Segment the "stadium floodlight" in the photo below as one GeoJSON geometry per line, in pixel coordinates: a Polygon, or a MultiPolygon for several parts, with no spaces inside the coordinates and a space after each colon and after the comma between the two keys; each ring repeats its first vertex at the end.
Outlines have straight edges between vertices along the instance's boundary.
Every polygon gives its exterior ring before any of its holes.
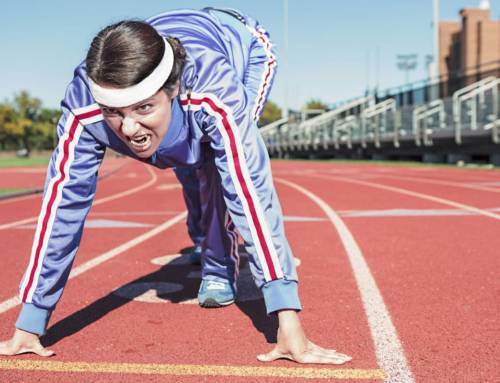
{"type": "Polygon", "coordinates": [[[405,84],[408,85],[409,79],[409,71],[414,70],[416,69],[417,65],[417,54],[400,54],[402,55],[397,55],[397,68],[405,72],[405,84]]]}

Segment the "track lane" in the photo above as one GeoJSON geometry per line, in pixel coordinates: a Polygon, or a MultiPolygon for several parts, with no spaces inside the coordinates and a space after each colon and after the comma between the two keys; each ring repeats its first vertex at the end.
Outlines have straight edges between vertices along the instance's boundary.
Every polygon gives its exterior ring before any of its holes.
{"type": "MultiPolygon", "coordinates": [[[[472,183],[468,180],[459,182],[455,181],[445,181],[437,179],[424,178],[420,177],[412,177],[396,175],[391,175],[385,174],[380,176],[373,176],[373,178],[382,179],[394,179],[419,183],[433,184],[438,185],[442,185],[456,187],[470,189],[477,191],[482,191],[496,193],[500,193],[500,187],[485,186],[480,183],[472,183]]],[[[489,184],[486,181],[485,184],[489,184]]]]}
{"type": "MultiPolygon", "coordinates": [[[[94,216],[95,213],[104,212],[112,213],[117,200],[123,211],[123,205],[131,207],[129,211],[134,212],[134,207],[148,211],[156,211],[158,204],[165,207],[164,211],[168,211],[168,206],[173,206],[172,213],[161,215],[135,215],[131,217],[118,217],[118,221],[136,222],[142,224],[154,225],[159,224],[172,215],[185,209],[179,188],[156,190],[159,186],[164,185],[164,181],[173,181],[173,175],[154,171],[144,172],[144,165],[136,164],[140,166],[131,166],[130,170],[142,171],[145,176],[149,175],[149,180],[139,174],[132,185],[127,178],[120,177],[120,173],[115,174],[117,178],[104,183],[110,186],[98,190],[96,199],[86,222],[96,219],[108,219],[113,217],[106,217],[94,216]],[[151,200],[159,200],[157,206],[151,206],[151,200]],[[136,193],[144,195],[137,202],[136,193]],[[165,203],[166,198],[169,202],[165,203]]],[[[32,228],[22,228],[22,225],[12,225],[8,228],[0,231],[0,242],[16,245],[5,247],[2,254],[4,268],[14,271],[3,275],[3,282],[0,288],[0,300],[5,300],[17,294],[19,282],[28,263],[36,224],[35,219],[28,219],[22,224],[32,228]]],[[[98,230],[104,230],[106,241],[95,241],[85,235],[81,243],[79,253],[75,259],[75,267],[88,260],[113,248],[133,237],[152,229],[148,227],[143,228],[123,228],[85,229],[86,233],[98,230]]]]}
{"type": "MultiPolygon", "coordinates": [[[[91,318],[91,322],[71,335],[57,341],[58,361],[96,361],[179,363],[218,365],[222,357],[227,365],[262,366],[255,359],[255,355],[266,350],[265,338],[276,330],[269,327],[272,323],[264,314],[262,300],[242,302],[223,310],[202,310],[196,306],[184,304],[150,304],[139,302],[128,302],[108,312],[103,302],[117,303],[110,291],[141,277],[156,273],[161,280],[184,283],[184,298],[196,297],[198,278],[188,277],[193,268],[173,268],[158,274],[158,266],[151,263],[152,258],[177,252],[181,248],[190,245],[184,225],[175,225],[164,237],[160,236],[101,265],[90,273],[80,276],[69,282],[62,300],[51,322],[57,327],[58,322],[69,317],[72,324],[79,327],[78,310],[83,310],[81,318],[91,318]]],[[[362,372],[368,369],[371,377],[380,376],[361,303],[349,265],[338,239],[332,240],[337,234],[333,228],[317,222],[287,222],[286,227],[291,244],[302,263],[299,269],[302,301],[306,310],[301,315],[312,339],[325,346],[331,346],[357,357],[347,368],[360,377],[362,372]]],[[[301,195],[279,187],[279,193],[283,201],[286,215],[317,216],[323,212],[301,195]]],[[[15,319],[16,311],[12,310],[1,316],[7,323],[15,319]]],[[[295,367],[288,362],[281,361],[272,365],[279,367],[295,367]]],[[[62,381],[72,375],[60,373],[62,381]]],[[[380,379],[362,379],[362,381],[380,381],[380,379]]],[[[38,359],[33,356],[26,356],[27,360],[38,359]]],[[[9,376],[17,376],[15,371],[10,371],[9,376]]],[[[217,380],[234,381],[231,377],[217,380]]],[[[99,241],[94,232],[92,241],[99,241]]]]}
{"type": "MultiPolygon", "coordinates": [[[[499,197],[495,196],[488,198],[488,202],[484,202],[485,198],[482,198],[478,201],[476,197],[473,205],[461,202],[476,196],[477,193],[471,196],[471,194],[465,195],[454,193],[452,199],[448,199],[449,189],[445,192],[442,187],[438,192],[436,186],[433,187],[433,194],[428,194],[421,191],[424,188],[412,187],[412,189],[395,186],[394,183],[385,182],[385,183],[362,180],[358,180],[350,178],[316,174],[312,174],[308,177],[322,178],[327,180],[345,182],[368,187],[384,190],[398,194],[406,195],[420,199],[431,201],[439,204],[446,205],[466,211],[492,218],[496,220],[500,220],[500,214],[485,210],[492,206],[488,204],[486,208],[482,208],[477,204],[484,205],[487,203],[497,203],[499,197]]],[[[423,190],[428,191],[428,188],[423,190]]]]}
{"type": "MultiPolygon", "coordinates": [[[[127,228],[86,228],[73,267],[77,267],[133,238],[144,234],[152,230],[158,225],[162,224],[165,220],[177,216],[183,212],[183,200],[179,191],[175,190],[171,192],[163,193],[166,198],[176,205],[177,210],[172,210],[160,215],[137,214],[132,217],[118,217],[118,223],[122,220],[128,222],[149,225],[145,227],[127,228]],[[101,236],[105,236],[103,239],[95,240],[101,236]]],[[[3,259],[2,264],[6,270],[13,270],[3,276],[0,288],[0,306],[2,301],[8,299],[17,294],[19,282],[27,266],[31,250],[34,229],[26,229],[18,228],[0,232],[0,241],[7,243],[15,243],[17,246],[9,246],[5,248],[2,255],[3,259]]],[[[95,218],[102,219],[103,217],[90,213],[87,222],[91,221],[95,218]]],[[[122,204],[134,201],[126,198],[122,204]]],[[[113,217],[104,217],[108,219],[113,217]]]]}
{"type": "MultiPolygon", "coordinates": [[[[500,245],[497,221],[482,217],[425,217],[343,218],[359,243],[384,297],[406,351],[417,381],[447,382],[452,381],[470,381],[493,382],[496,376],[495,361],[500,349],[491,332],[499,331],[496,322],[498,311],[497,295],[500,287],[493,270],[498,270],[500,266],[496,250],[500,245]]],[[[336,189],[345,187],[345,182],[307,176],[289,177],[317,192],[337,210],[344,209],[337,201],[336,189]]],[[[365,206],[375,194],[397,201],[396,193],[374,188],[367,194],[364,186],[351,184],[350,202],[365,206]]]]}
{"type": "MultiPolygon", "coordinates": [[[[154,184],[157,180],[159,171],[138,163],[129,162],[113,174],[119,181],[107,182],[107,178],[99,180],[95,200],[93,206],[96,206],[107,201],[137,192],[146,188],[154,184]],[[130,174],[136,175],[130,178],[130,174]]],[[[37,221],[40,210],[43,196],[40,193],[32,198],[22,197],[1,201],[0,210],[2,213],[0,216],[0,230],[8,229],[20,225],[37,221]]]]}
{"type": "MultiPolygon", "coordinates": [[[[484,273],[488,264],[496,265],[484,251],[466,254],[472,257],[465,267],[470,273],[463,274],[463,269],[455,257],[456,268],[450,268],[450,278],[443,279],[441,274],[433,274],[434,269],[447,270],[450,254],[461,249],[459,244],[473,242],[474,233],[469,237],[462,236],[471,224],[486,228],[480,237],[489,241],[497,231],[488,224],[477,224],[486,218],[478,217],[453,218],[453,225],[449,225],[449,219],[425,219],[426,225],[421,218],[344,219],[360,244],[389,308],[406,349],[410,350],[410,361],[420,380],[438,382],[463,377],[488,382],[494,372],[489,365],[498,347],[484,339],[484,334],[495,330],[495,323],[491,319],[496,310],[491,295],[484,296],[476,289],[479,278],[489,287],[493,282],[484,273]],[[463,328],[447,321],[439,321],[428,307],[451,318],[460,318],[460,310],[455,310],[453,292],[463,284],[473,291],[457,290],[458,306],[463,303],[465,310],[469,310],[463,328]],[[441,233],[444,226],[451,242],[438,248],[446,253],[436,259],[434,239],[428,233],[431,226],[441,233]],[[465,360],[473,364],[472,371],[467,371],[459,364],[465,360]],[[482,302],[472,299],[473,294],[485,299],[484,306],[490,304],[490,309],[484,307],[482,302]],[[479,353],[471,359],[466,349],[479,353]],[[480,265],[475,261],[478,257],[487,258],[480,265]],[[478,324],[476,319],[485,317],[485,323],[478,324]],[[442,285],[447,283],[451,286],[442,292],[442,285]],[[416,262],[408,263],[409,255],[416,262]],[[472,375],[479,369],[481,374],[472,375]],[[436,221],[440,224],[429,224],[436,221]]],[[[356,310],[362,311],[360,301],[350,294],[355,287],[348,269],[336,255],[325,261],[325,253],[337,255],[342,252],[339,239],[327,235],[329,248],[324,245],[325,234],[317,223],[287,223],[287,234],[297,254],[313,254],[321,260],[305,272],[310,262],[304,262],[299,269],[302,281],[301,288],[307,312],[319,306],[314,315],[302,317],[313,330],[312,339],[331,337],[332,345],[341,351],[350,352],[336,345],[350,346],[359,342],[353,356],[361,355],[362,367],[375,368],[373,348],[363,355],[370,343],[367,324],[352,323],[352,318],[358,318],[356,310]],[[330,329],[341,308],[351,309],[354,301],[354,311],[335,325],[335,333],[330,329]],[[340,293],[343,298],[335,304],[329,301],[333,295],[340,293]],[[319,305],[314,301],[318,295],[323,297],[319,305]],[[342,329],[346,332],[352,329],[355,334],[342,334],[342,329]],[[324,307],[333,307],[326,316],[324,307]],[[319,322],[321,331],[314,331],[319,322]],[[304,230],[305,225],[313,228],[304,230]],[[339,279],[332,282],[332,276],[339,279]],[[314,288],[318,282],[321,288],[314,288]],[[342,338],[334,337],[340,333],[342,338]]],[[[225,339],[241,326],[251,326],[251,320],[241,322],[224,314],[199,323],[199,328],[193,331],[195,341],[186,341],[186,334],[201,319],[183,307],[182,323],[175,315],[181,305],[176,305],[171,314],[165,307],[152,309],[145,303],[130,302],[55,345],[69,348],[63,352],[76,352],[74,344],[85,345],[89,338],[103,338],[99,330],[104,323],[111,328],[130,315],[124,331],[130,331],[129,324],[137,325],[152,336],[149,344],[161,341],[156,335],[166,329],[176,332],[168,341],[175,343],[172,349],[158,345],[145,347],[144,334],[133,334],[132,341],[140,340],[142,349],[128,348],[119,355],[122,359],[148,357],[156,349],[162,355],[180,350],[182,358],[193,358],[192,349],[199,349],[199,338],[206,336],[206,323],[225,339]],[[141,316],[137,316],[138,311],[144,315],[151,314],[153,318],[162,318],[161,323],[149,323],[141,316]]],[[[328,182],[320,185],[318,181],[293,174],[290,178],[316,192],[337,210],[356,210],[384,206],[393,207],[403,203],[411,207],[434,208],[440,204],[387,192],[369,192],[363,187],[349,187],[339,182],[328,182]]],[[[109,292],[107,284],[116,271],[111,268],[100,274],[103,268],[98,267],[99,275],[87,285],[80,283],[64,317],[74,314],[74,303],[85,307],[94,302],[95,295],[85,296],[99,285],[101,294],[109,292]]],[[[256,331],[253,336],[239,335],[239,341],[219,349],[215,337],[213,348],[216,357],[225,356],[228,349],[239,351],[244,344],[246,358],[262,351],[262,339],[253,343],[254,338],[263,336],[256,331]]],[[[145,266],[151,254],[137,253],[117,258],[106,263],[104,267],[118,266],[114,261],[124,261],[120,268],[130,279],[145,266]],[[137,260],[130,271],[130,256],[137,260]]],[[[303,200],[290,198],[290,193],[278,186],[279,193],[287,215],[304,215],[300,207],[310,215],[313,210],[303,200]]],[[[92,351],[112,355],[119,347],[115,340],[123,336],[120,327],[105,333],[113,343],[96,350],[95,344],[80,355],[86,358],[92,351]]],[[[177,225],[172,233],[178,242],[177,248],[190,244],[181,225],[177,225]]],[[[84,375],[73,373],[56,373],[63,382],[69,378],[78,381],[84,375]]],[[[98,381],[113,381],[116,376],[91,374],[85,376],[98,381]]],[[[45,375],[23,372],[24,376],[38,377],[43,380],[45,375]]],[[[165,244],[159,244],[158,254],[166,254],[165,244]]],[[[186,376],[184,381],[200,381],[203,377],[195,379],[186,376]]],[[[243,381],[243,378],[227,378],[223,381],[243,381]]],[[[15,317],[14,310],[1,318],[15,317]]],[[[57,313],[69,298],[64,297],[57,313]]],[[[133,381],[129,375],[119,381],[133,381]]],[[[192,285],[192,294],[196,294],[196,284],[192,285]]],[[[121,207],[117,204],[112,210],[118,212],[121,207]]],[[[143,250],[155,251],[148,246],[143,250]]],[[[35,357],[22,357],[29,360],[35,357]]]]}

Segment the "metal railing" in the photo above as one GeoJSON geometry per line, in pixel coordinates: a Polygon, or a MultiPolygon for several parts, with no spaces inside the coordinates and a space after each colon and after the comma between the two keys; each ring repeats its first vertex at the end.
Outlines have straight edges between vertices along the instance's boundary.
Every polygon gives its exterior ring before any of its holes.
{"type": "Polygon", "coordinates": [[[282,119],[261,129],[262,135],[270,152],[299,152],[303,154],[355,149],[355,147],[380,149],[388,144],[397,150],[403,145],[406,149],[411,145],[422,150],[428,147],[445,142],[459,146],[467,139],[471,142],[478,139],[491,143],[500,144],[500,78],[489,77],[455,91],[452,96],[444,99],[438,99],[422,105],[407,105],[399,106],[396,99],[387,99],[376,104],[372,96],[359,98],[325,113],[302,122],[290,123],[282,119]]]}
{"type": "Polygon", "coordinates": [[[367,143],[367,138],[373,138],[374,144],[377,148],[381,146],[381,136],[389,136],[391,127],[393,133],[392,137],[397,143],[397,135],[395,123],[396,101],[393,99],[387,99],[363,111],[361,118],[362,133],[361,140],[362,147],[366,147],[367,143]]]}
{"type": "Polygon", "coordinates": [[[498,117],[498,88],[500,84],[500,79],[490,77],[485,79],[456,92],[453,96],[453,113],[455,129],[455,139],[457,144],[462,143],[462,135],[464,128],[464,120],[468,119],[469,125],[469,129],[474,131],[478,129],[480,125],[486,125],[488,122],[493,123],[498,117]],[[487,103],[488,93],[491,92],[491,102],[487,103]]]}
{"type": "Polygon", "coordinates": [[[477,127],[477,104],[475,95],[484,92],[484,88],[498,80],[494,77],[488,77],[484,79],[467,86],[455,92],[452,97],[453,105],[453,121],[455,129],[455,140],[458,145],[462,142],[462,117],[466,118],[469,113],[471,125],[474,126],[474,131],[477,127]],[[464,114],[465,109],[463,106],[465,100],[470,100],[470,112],[464,114]]]}
{"type": "Polygon", "coordinates": [[[413,132],[415,139],[415,144],[419,147],[422,143],[427,146],[433,145],[430,136],[433,132],[433,126],[437,126],[439,128],[445,128],[445,108],[443,100],[435,100],[428,104],[413,108],[413,132]],[[437,123],[432,124],[435,119],[437,123]],[[437,116],[437,119],[433,118],[437,116]]]}

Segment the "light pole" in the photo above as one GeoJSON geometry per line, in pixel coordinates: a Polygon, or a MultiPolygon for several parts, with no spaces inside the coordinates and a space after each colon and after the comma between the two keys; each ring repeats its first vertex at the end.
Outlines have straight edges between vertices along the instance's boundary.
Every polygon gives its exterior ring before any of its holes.
{"type": "Polygon", "coordinates": [[[409,81],[409,71],[414,70],[416,69],[417,63],[417,55],[415,54],[407,54],[403,55],[397,55],[397,68],[405,72],[405,85],[407,85],[408,87],[409,81]]]}
{"type": "Polygon", "coordinates": [[[433,49],[432,60],[428,59],[428,63],[430,82],[430,93],[429,91],[430,100],[435,100],[439,98],[439,59],[440,61],[439,52],[439,0],[433,0],[433,19],[432,23],[433,29],[433,49]]]}
{"type": "Polygon", "coordinates": [[[283,0],[283,7],[284,19],[283,21],[284,25],[283,29],[284,35],[284,53],[283,57],[284,67],[284,75],[281,77],[284,78],[283,84],[284,92],[284,106],[282,112],[282,118],[286,118],[288,120],[289,115],[288,110],[288,0],[283,0]]]}
{"type": "Polygon", "coordinates": [[[438,68],[439,62],[439,0],[433,0],[433,23],[432,21],[433,29],[433,60],[431,65],[430,75],[431,79],[438,77],[439,71],[439,66],[438,68]]]}

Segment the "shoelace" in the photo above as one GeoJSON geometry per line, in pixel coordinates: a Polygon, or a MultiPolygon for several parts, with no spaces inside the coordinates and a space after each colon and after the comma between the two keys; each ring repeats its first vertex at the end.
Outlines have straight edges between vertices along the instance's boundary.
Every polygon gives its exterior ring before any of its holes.
{"type": "Polygon", "coordinates": [[[225,288],[225,283],[220,282],[211,280],[210,279],[207,283],[207,290],[224,290],[225,288]]]}

